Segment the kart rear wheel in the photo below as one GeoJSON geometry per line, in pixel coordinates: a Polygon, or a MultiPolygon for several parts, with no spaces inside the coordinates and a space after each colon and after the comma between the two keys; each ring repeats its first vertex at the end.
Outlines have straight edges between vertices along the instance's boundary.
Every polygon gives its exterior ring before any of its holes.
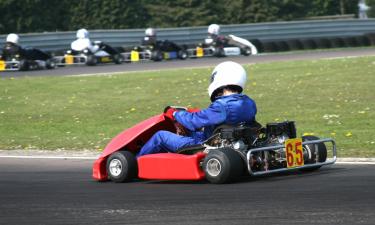
{"type": "Polygon", "coordinates": [[[246,48],[241,49],[242,53],[244,56],[247,56],[251,55],[251,49],[248,47],[244,47],[246,48]]]}
{"type": "Polygon", "coordinates": [[[47,59],[46,62],[46,69],[54,69],[56,67],[56,63],[51,59],[47,59]]]}
{"type": "MultiPolygon", "coordinates": [[[[312,164],[319,162],[325,162],[327,158],[327,149],[324,143],[320,143],[318,144],[311,144],[304,146],[303,145],[304,159],[304,163],[305,165],[312,164]]],[[[315,136],[309,135],[308,136],[304,136],[302,137],[302,141],[320,140],[319,139],[319,138],[315,136]]],[[[314,166],[316,167],[304,168],[306,169],[301,169],[301,171],[313,171],[318,169],[322,166],[314,166]]]]}
{"type": "Polygon", "coordinates": [[[212,150],[205,158],[203,164],[203,169],[205,173],[206,178],[210,183],[219,184],[226,183],[230,182],[239,177],[240,177],[243,171],[243,162],[241,158],[238,153],[233,150],[229,148],[222,148],[224,149],[212,150]]]}
{"type": "Polygon", "coordinates": [[[19,63],[19,70],[22,71],[26,71],[30,69],[30,66],[28,61],[26,60],[20,60],[19,63]]]}
{"type": "Polygon", "coordinates": [[[225,57],[225,52],[223,48],[215,48],[214,53],[213,52],[214,56],[219,57],[225,57]]]}
{"type": "Polygon", "coordinates": [[[108,159],[107,158],[107,162],[106,166],[109,179],[117,183],[128,182],[132,180],[137,177],[138,171],[137,162],[136,158],[131,152],[127,151],[119,151],[110,155],[108,159]]]}
{"type": "Polygon", "coordinates": [[[92,54],[88,55],[87,54],[87,59],[86,64],[89,66],[95,66],[98,62],[98,60],[95,55],[90,55],[92,54]]]}

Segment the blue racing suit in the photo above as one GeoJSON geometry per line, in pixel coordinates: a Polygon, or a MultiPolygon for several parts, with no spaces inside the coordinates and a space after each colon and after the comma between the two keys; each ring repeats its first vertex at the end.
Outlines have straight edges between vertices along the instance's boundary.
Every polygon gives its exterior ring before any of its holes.
{"type": "Polygon", "coordinates": [[[200,144],[211,136],[215,128],[219,125],[224,124],[235,125],[243,122],[249,124],[253,123],[255,121],[255,117],[257,110],[254,100],[243,94],[233,94],[229,95],[218,97],[209,107],[198,112],[191,113],[186,111],[179,111],[174,114],[175,120],[191,132],[189,136],[183,136],[167,131],[159,131],[153,135],[149,141],[145,144],[137,155],[137,157],[148,154],[164,152],[175,152],[184,147],[200,144]]]}

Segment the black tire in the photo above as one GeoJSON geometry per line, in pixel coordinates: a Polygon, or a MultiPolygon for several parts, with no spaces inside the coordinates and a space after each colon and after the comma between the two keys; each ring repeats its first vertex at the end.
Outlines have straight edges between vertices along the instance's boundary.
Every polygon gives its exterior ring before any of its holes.
{"type": "Polygon", "coordinates": [[[184,60],[188,58],[188,54],[186,50],[181,50],[179,51],[178,52],[178,58],[184,60]]]}
{"type": "Polygon", "coordinates": [[[229,148],[222,148],[224,149],[212,150],[205,158],[203,164],[203,169],[205,173],[206,179],[211,183],[218,184],[227,183],[232,181],[241,176],[244,168],[242,159],[238,153],[233,150],[229,148]]]}
{"type": "Polygon", "coordinates": [[[56,64],[53,59],[47,59],[45,63],[46,63],[46,69],[54,69],[56,66],[56,64]]]}
{"type": "Polygon", "coordinates": [[[248,56],[252,54],[250,47],[246,47],[242,49],[241,50],[241,51],[244,56],[248,56]]]}
{"type": "Polygon", "coordinates": [[[298,50],[302,50],[303,48],[303,47],[300,40],[298,39],[290,39],[292,40],[287,40],[286,42],[288,46],[289,50],[293,51],[298,50]]]}
{"type": "Polygon", "coordinates": [[[19,70],[22,71],[28,71],[30,69],[30,65],[28,61],[26,60],[20,60],[19,63],[19,70]]]}
{"type": "Polygon", "coordinates": [[[98,62],[98,61],[95,55],[89,54],[91,55],[87,55],[87,58],[86,65],[91,66],[95,66],[98,62]]]}
{"type": "MultiPolygon", "coordinates": [[[[320,143],[318,144],[312,144],[304,146],[303,145],[304,159],[304,163],[305,165],[317,163],[315,162],[325,162],[327,158],[327,149],[324,143],[320,143]]],[[[302,137],[302,141],[320,140],[319,139],[319,138],[315,136],[307,135],[309,136],[304,136],[302,137]]],[[[318,169],[322,166],[318,166],[314,167],[302,169],[300,170],[304,171],[313,171],[318,169]]]]}
{"type": "Polygon", "coordinates": [[[225,52],[223,48],[215,48],[214,52],[214,56],[219,57],[225,57],[225,52]]]}
{"type": "Polygon", "coordinates": [[[138,171],[137,161],[135,156],[130,152],[128,151],[119,151],[112,154],[108,157],[106,167],[109,179],[117,183],[128,182],[132,180],[137,177],[138,171]]]}
{"type": "Polygon", "coordinates": [[[113,56],[113,60],[115,64],[122,64],[123,60],[123,58],[121,54],[117,54],[113,56]]]}
{"type": "Polygon", "coordinates": [[[289,47],[286,41],[276,41],[275,44],[279,52],[282,51],[289,51],[289,47]]]}
{"type": "MultiPolygon", "coordinates": [[[[63,67],[66,65],[61,65],[66,63],[65,57],[63,58],[62,59],[60,62],[62,64],[58,65],[56,66],[58,67],[63,67]]],[[[59,63],[58,61],[57,63],[59,63]]]]}
{"type": "Polygon", "coordinates": [[[163,58],[162,52],[158,50],[154,51],[152,51],[151,55],[151,59],[154,61],[161,61],[163,58]]]}

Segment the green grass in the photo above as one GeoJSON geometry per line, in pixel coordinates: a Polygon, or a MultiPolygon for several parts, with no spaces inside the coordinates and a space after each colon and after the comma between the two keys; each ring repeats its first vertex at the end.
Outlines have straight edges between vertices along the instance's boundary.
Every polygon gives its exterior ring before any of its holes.
{"type": "MultiPolygon", "coordinates": [[[[142,120],[159,113],[168,105],[175,105],[205,107],[210,103],[207,93],[208,79],[212,68],[205,69],[186,69],[155,72],[140,72],[117,75],[82,77],[48,77],[0,78],[0,149],[103,149],[108,141],[118,133],[142,120]]],[[[249,80],[245,92],[257,101],[258,111],[257,120],[263,124],[276,121],[295,120],[298,134],[311,133],[321,137],[332,137],[337,141],[339,156],[375,156],[375,57],[361,57],[363,58],[266,63],[247,66],[249,80]]]]}

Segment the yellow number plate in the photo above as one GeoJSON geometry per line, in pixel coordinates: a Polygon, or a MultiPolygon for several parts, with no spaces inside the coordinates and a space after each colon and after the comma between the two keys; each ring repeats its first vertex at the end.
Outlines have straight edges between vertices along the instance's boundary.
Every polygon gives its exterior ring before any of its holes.
{"type": "Polygon", "coordinates": [[[286,140],[285,144],[286,156],[287,162],[287,166],[288,168],[292,168],[302,166],[304,165],[303,151],[302,144],[302,139],[300,138],[296,138],[294,139],[290,139],[286,140]]]}
{"type": "Polygon", "coordinates": [[[169,59],[170,58],[170,54],[168,52],[164,52],[163,55],[164,60],[165,59],[169,59]]]}
{"type": "Polygon", "coordinates": [[[0,60],[0,71],[1,71],[5,70],[6,66],[5,62],[2,60],[0,60]]]}
{"type": "Polygon", "coordinates": [[[204,53],[203,48],[199,47],[197,47],[196,50],[196,56],[199,57],[203,57],[204,55],[204,53]]]}
{"type": "Polygon", "coordinates": [[[131,51],[131,60],[132,62],[136,62],[139,61],[139,52],[137,51],[133,51],[135,50],[131,51]]]}
{"type": "Polygon", "coordinates": [[[111,62],[111,58],[109,57],[102,57],[101,60],[101,62],[106,63],[107,62],[111,62]]]}
{"type": "Polygon", "coordinates": [[[68,64],[73,64],[74,63],[74,59],[73,55],[65,55],[64,59],[65,57],[65,63],[68,64]]]}

